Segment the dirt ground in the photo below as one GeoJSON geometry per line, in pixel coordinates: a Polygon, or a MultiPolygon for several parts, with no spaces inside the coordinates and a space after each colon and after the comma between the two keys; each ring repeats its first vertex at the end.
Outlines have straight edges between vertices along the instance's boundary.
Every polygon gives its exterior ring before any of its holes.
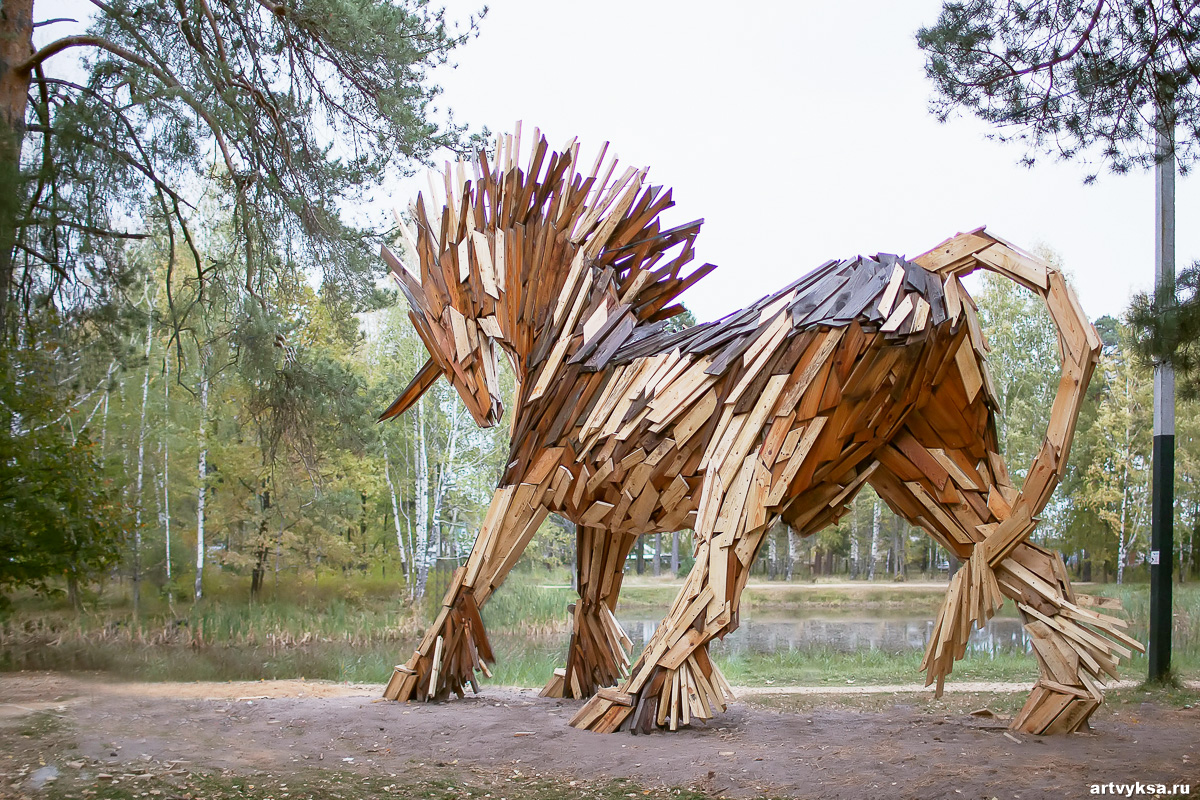
{"type": "MultiPolygon", "coordinates": [[[[400,773],[417,765],[523,771],[581,779],[626,778],[643,787],[692,787],[712,796],[862,798],[1063,798],[1091,796],[1093,784],[1191,784],[1194,796],[1200,789],[1200,708],[1164,708],[1152,703],[1106,707],[1094,718],[1092,733],[1053,737],[1011,736],[1000,721],[963,714],[937,715],[907,703],[903,694],[881,711],[848,710],[833,699],[796,713],[738,701],[709,725],[649,736],[601,735],[572,729],[566,724],[579,702],[537,698],[535,691],[486,689],[483,695],[439,705],[397,704],[378,700],[381,687],[298,681],[203,684],[117,684],[73,675],[21,673],[0,675],[0,735],[34,717],[52,715],[74,733],[70,751],[40,755],[45,764],[80,764],[114,773],[148,763],[178,768],[280,773],[324,764],[365,774],[400,773]]],[[[0,754],[0,777],[7,775],[7,788],[31,791],[16,779],[11,755],[0,754]]]]}

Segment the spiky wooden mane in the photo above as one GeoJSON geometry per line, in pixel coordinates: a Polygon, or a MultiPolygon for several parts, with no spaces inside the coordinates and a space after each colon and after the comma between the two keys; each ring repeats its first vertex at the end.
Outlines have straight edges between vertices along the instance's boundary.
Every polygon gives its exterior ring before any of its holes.
{"type": "Polygon", "coordinates": [[[693,245],[703,220],[663,230],[659,215],[673,204],[670,189],[645,184],[646,170],[629,167],[616,177],[617,158],[606,159],[607,143],[587,173],[579,170],[579,144],[573,139],[559,152],[550,151],[546,139],[535,131],[533,146],[523,169],[519,163],[520,133],[499,138],[491,158],[483,151],[472,161],[446,165],[439,188],[433,181],[412,209],[418,236],[409,242],[419,258],[422,289],[427,302],[426,313],[440,320],[446,305],[476,321],[518,356],[522,371],[531,376],[552,355],[553,345],[582,326],[597,277],[608,271],[617,306],[611,310],[636,324],[668,319],[684,310],[671,301],[714,268],[707,264],[684,277],[680,272],[694,258],[693,245]]]}

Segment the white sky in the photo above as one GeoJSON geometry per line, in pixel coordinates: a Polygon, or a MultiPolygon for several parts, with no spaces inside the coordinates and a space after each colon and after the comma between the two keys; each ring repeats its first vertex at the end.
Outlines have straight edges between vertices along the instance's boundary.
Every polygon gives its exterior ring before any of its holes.
{"type": "MultiPolygon", "coordinates": [[[[985,139],[989,127],[966,116],[941,125],[927,110],[931,91],[914,38],[916,29],[937,19],[940,0],[730,3],[611,0],[601,4],[537,0],[496,0],[481,24],[481,35],[456,53],[457,68],[435,74],[445,91],[440,104],[453,109],[457,120],[510,132],[516,119],[543,129],[555,149],[577,134],[588,160],[606,139],[624,163],[650,167],[650,180],[674,187],[677,206],[668,213],[673,224],[704,216],[696,264],[711,261],[720,267],[684,297],[700,321],[714,319],[782,286],[827,259],[883,251],[915,256],[955,233],[982,225],[1028,250],[1044,243],[1060,253],[1090,317],[1123,312],[1133,291],[1149,289],[1153,274],[1153,183],[1149,172],[1123,177],[1102,174],[1097,185],[1083,186],[1084,166],[1045,160],[1030,170],[1017,163],[1024,150],[985,139]]],[[[1186,222],[1200,205],[1200,190],[1191,179],[1178,180],[1178,264],[1200,257],[1200,238],[1186,222]]],[[[455,0],[448,5],[448,18],[464,20],[479,4],[455,0]]],[[[396,196],[396,205],[407,207],[408,196],[396,196]]]]}

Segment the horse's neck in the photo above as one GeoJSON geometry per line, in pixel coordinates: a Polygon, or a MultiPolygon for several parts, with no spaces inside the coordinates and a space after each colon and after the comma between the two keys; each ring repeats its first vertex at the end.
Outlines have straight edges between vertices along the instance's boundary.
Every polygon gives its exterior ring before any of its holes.
{"type": "MultiPolygon", "coordinates": [[[[600,385],[587,393],[588,398],[604,391],[605,386],[614,378],[613,370],[602,368],[597,371],[571,359],[582,350],[586,350],[593,337],[601,336],[614,315],[628,316],[629,312],[619,304],[611,277],[597,280],[592,275],[589,280],[581,281],[559,323],[561,333],[548,339],[539,337],[532,341],[532,347],[525,353],[513,343],[505,342],[506,350],[516,363],[517,397],[510,426],[510,456],[505,481],[519,479],[533,454],[541,445],[556,446],[566,437],[574,424],[582,421],[573,407],[582,400],[586,401],[581,392],[583,383],[593,382],[600,385]],[[551,433],[556,433],[554,442],[543,441],[551,433]],[[576,307],[580,291],[585,295],[576,307]]],[[[552,314],[541,330],[553,329],[552,314]]]]}

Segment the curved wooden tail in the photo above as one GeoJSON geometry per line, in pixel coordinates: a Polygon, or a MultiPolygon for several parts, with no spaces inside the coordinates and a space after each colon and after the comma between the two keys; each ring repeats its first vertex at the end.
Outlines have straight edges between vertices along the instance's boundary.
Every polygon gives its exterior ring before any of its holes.
{"type": "Polygon", "coordinates": [[[913,260],[961,291],[958,279],[978,269],[986,269],[1014,280],[1041,297],[1058,332],[1062,373],[1045,437],[1022,486],[999,523],[980,531],[968,561],[955,575],[939,615],[921,668],[927,671],[927,685],[937,682],[938,695],[956,659],[964,654],[971,627],[982,627],[1001,606],[1004,595],[1018,604],[1039,664],[1040,680],[1011,727],[1030,733],[1072,732],[1081,728],[1103,699],[1101,685],[1108,676],[1115,679],[1118,660],[1143,647],[1123,632],[1124,621],[1096,610],[1100,608],[1120,608],[1116,602],[1073,593],[1060,555],[1027,541],[1065,470],[1078,414],[1101,350],[1101,341],[1060,271],[982,229],[958,235],[913,260]]]}
{"type": "Polygon", "coordinates": [[[1066,466],[1078,416],[1092,373],[1098,361],[1102,345],[1098,335],[1060,272],[1044,262],[980,228],[975,231],[958,235],[913,260],[946,280],[962,278],[978,269],[992,271],[1019,283],[1042,299],[1057,330],[1062,361],[1062,375],[1052,407],[1046,435],[1012,507],[1011,519],[1025,522],[1000,526],[985,542],[990,561],[999,562],[1035,527],[1033,518],[1045,508],[1066,466]]]}

